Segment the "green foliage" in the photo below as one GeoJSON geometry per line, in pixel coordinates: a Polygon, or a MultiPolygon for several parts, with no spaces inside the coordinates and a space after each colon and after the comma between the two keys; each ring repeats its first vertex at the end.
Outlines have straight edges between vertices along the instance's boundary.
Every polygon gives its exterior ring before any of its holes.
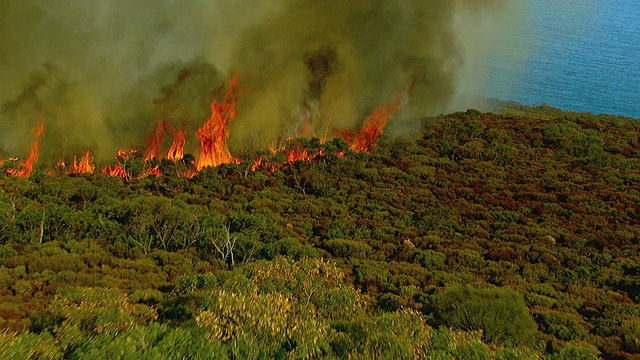
{"type": "Polygon", "coordinates": [[[533,313],[538,323],[542,325],[546,331],[559,339],[570,341],[583,340],[589,331],[589,325],[577,314],[569,312],[564,312],[552,310],[546,311],[537,311],[533,313]]]}
{"type": "Polygon", "coordinates": [[[624,350],[630,353],[636,354],[640,353],[640,320],[631,320],[629,321],[623,321],[621,327],[620,331],[622,335],[622,345],[624,350]]]}
{"type": "Polygon", "coordinates": [[[332,239],[325,242],[325,245],[333,255],[338,257],[345,258],[355,258],[364,259],[368,257],[372,250],[372,247],[366,243],[361,241],[357,241],[346,239],[332,239]]]}
{"type": "Polygon", "coordinates": [[[53,337],[49,334],[35,334],[28,332],[18,334],[6,332],[0,332],[0,358],[7,359],[23,360],[34,359],[47,359],[56,360],[63,358],[63,353],[56,343],[53,337]]]}
{"type": "Polygon", "coordinates": [[[69,359],[172,359],[228,359],[227,353],[221,342],[214,340],[207,336],[206,332],[194,327],[186,328],[173,328],[165,324],[160,324],[156,322],[152,322],[147,325],[137,325],[118,335],[110,334],[102,334],[91,338],[82,344],[69,355],[69,359]]]}
{"type": "Polygon", "coordinates": [[[438,269],[442,269],[445,264],[446,260],[446,254],[435,251],[429,250],[424,251],[416,251],[414,256],[414,260],[420,263],[425,268],[434,270],[438,269]]]}
{"type": "MultiPolygon", "coordinates": [[[[568,113],[546,106],[532,108],[509,104],[509,113],[500,115],[473,110],[424,120],[422,131],[411,138],[384,139],[369,153],[353,153],[345,141],[293,140],[286,147],[324,153],[312,161],[289,164],[283,154],[272,156],[269,151],[242,155],[243,163],[204,169],[192,178],[182,176],[194,165],[192,155],[180,163],[160,162],[165,176],[126,180],[108,176],[50,176],[40,169],[28,179],[0,174],[0,328],[9,349],[22,348],[30,357],[119,357],[118,350],[133,357],[152,358],[159,352],[182,357],[188,347],[224,358],[307,356],[350,358],[540,358],[543,354],[522,346],[535,337],[546,342],[545,356],[563,358],[598,356],[593,346],[606,358],[631,357],[638,353],[640,231],[638,176],[639,121],[604,115],[568,113]],[[432,330],[424,321],[479,331],[432,330]],[[213,339],[215,325],[235,334],[232,340],[213,339]],[[252,320],[255,315],[283,325],[276,331],[252,320]],[[266,165],[253,172],[248,165],[257,156],[263,156],[266,165]],[[255,303],[271,309],[265,313],[236,307],[244,303],[246,308],[255,303]],[[231,318],[248,324],[231,329],[223,320],[231,318]],[[287,327],[290,322],[303,321],[298,329],[287,327]],[[315,344],[309,342],[319,330],[322,334],[315,344]],[[531,323],[523,298],[537,324],[531,323]],[[293,312],[308,318],[295,320],[293,312]],[[111,345],[117,350],[99,352],[111,345]],[[456,284],[474,284],[467,289],[456,284]]],[[[141,172],[147,165],[138,158],[122,161],[129,171],[141,172]]]]}
{"type": "Polygon", "coordinates": [[[447,288],[434,296],[432,305],[434,312],[434,316],[438,324],[471,331],[482,329],[484,338],[491,343],[509,345],[528,344],[532,342],[536,329],[536,324],[528,311],[521,295],[507,288],[480,288],[469,286],[458,286],[447,288]]]}
{"type": "Polygon", "coordinates": [[[398,310],[400,311],[382,314],[373,325],[374,329],[368,348],[373,358],[397,359],[400,358],[419,358],[426,355],[432,330],[426,323],[423,317],[414,311],[406,310],[398,310]]]}
{"type": "Polygon", "coordinates": [[[85,343],[95,335],[106,334],[114,335],[129,329],[137,323],[145,323],[157,317],[155,310],[144,305],[130,303],[125,294],[115,290],[103,288],[89,288],[81,289],[73,289],[65,295],[59,295],[51,305],[51,310],[64,320],[54,330],[58,341],[65,350],[73,349],[85,343]]]}
{"type": "Polygon", "coordinates": [[[8,245],[0,245],[0,260],[18,255],[18,253],[12,246],[8,245]]]}
{"type": "Polygon", "coordinates": [[[211,302],[207,309],[198,315],[196,322],[199,326],[207,330],[212,338],[223,342],[232,340],[237,343],[236,356],[253,358],[258,357],[274,357],[282,351],[286,351],[297,357],[303,357],[316,356],[323,352],[326,347],[325,340],[329,330],[316,320],[301,303],[289,299],[282,294],[277,292],[262,294],[256,292],[242,293],[230,293],[222,290],[211,292],[211,302]]]}
{"type": "Polygon", "coordinates": [[[284,238],[272,243],[265,245],[261,251],[262,255],[265,259],[273,259],[278,256],[283,256],[290,257],[296,260],[299,260],[303,258],[315,258],[319,257],[318,250],[309,245],[302,244],[298,239],[292,238],[284,238]]]}
{"type": "Polygon", "coordinates": [[[556,360],[595,360],[601,358],[601,354],[595,346],[587,344],[581,343],[567,343],[563,348],[556,352],[548,358],[556,360]]]}

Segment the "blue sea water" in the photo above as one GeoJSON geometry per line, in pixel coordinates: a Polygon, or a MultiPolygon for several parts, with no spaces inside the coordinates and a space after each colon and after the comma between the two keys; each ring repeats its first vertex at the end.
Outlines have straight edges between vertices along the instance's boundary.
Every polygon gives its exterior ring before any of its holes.
{"type": "Polygon", "coordinates": [[[533,105],[544,103],[567,110],[613,114],[640,118],[640,0],[529,0],[528,21],[510,24],[510,31],[517,32],[520,39],[518,45],[508,50],[524,56],[506,56],[492,59],[487,73],[486,96],[517,101],[524,104],[533,105]],[[508,59],[521,58],[517,62],[508,59]]]}

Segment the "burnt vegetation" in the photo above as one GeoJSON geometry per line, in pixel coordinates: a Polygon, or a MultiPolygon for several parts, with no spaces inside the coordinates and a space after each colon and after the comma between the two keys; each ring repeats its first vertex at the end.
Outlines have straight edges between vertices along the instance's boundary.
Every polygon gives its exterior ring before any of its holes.
{"type": "MultiPolygon", "coordinates": [[[[296,140],[288,145],[323,154],[308,161],[289,162],[281,155],[267,158],[269,165],[250,170],[250,161],[205,168],[192,178],[180,176],[179,162],[159,161],[163,176],[125,179],[98,174],[51,176],[37,169],[28,179],[7,175],[5,162],[0,181],[0,358],[96,358],[100,357],[271,358],[450,358],[549,359],[640,358],[640,124],[637,119],[564,112],[545,106],[530,108],[515,106],[502,116],[473,110],[424,120],[422,132],[413,139],[384,139],[368,153],[353,153],[345,141],[296,140]]],[[[332,54],[310,58],[308,65],[322,74],[332,54]]],[[[144,167],[142,160],[131,159],[130,168],[144,167]]]]}

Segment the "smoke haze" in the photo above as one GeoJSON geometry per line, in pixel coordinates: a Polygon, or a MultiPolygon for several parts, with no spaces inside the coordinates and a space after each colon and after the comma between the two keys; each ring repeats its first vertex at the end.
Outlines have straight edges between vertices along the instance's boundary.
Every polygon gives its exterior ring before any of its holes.
{"type": "Polygon", "coordinates": [[[42,145],[42,158],[57,162],[88,149],[94,151],[97,159],[110,159],[117,149],[141,146],[158,119],[169,120],[174,127],[188,129],[187,151],[196,152],[194,132],[208,119],[211,101],[223,95],[227,79],[236,72],[240,73],[241,98],[238,118],[230,125],[231,147],[238,149],[262,146],[299,133],[302,123],[320,136],[331,119],[333,128],[355,128],[375,106],[412,87],[402,111],[391,121],[395,130],[410,126],[412,119],[449,110],[468,67],[479,67],[483,59],[465,49],[464,44],[473,44],[473,32],[467,28],[482,23],[485,34],[497,31],[486,19],[499,19],[513,12],[512,0],[455,0],[376,0],[327,1],[285,0],[263,1],[231,0],[169,1],[137,0],[88,1],[74,0],[16,2],[0,1],[0,156],[25,156],[32,140],[30,131],[42,117],[46,127],[42,145]]]}

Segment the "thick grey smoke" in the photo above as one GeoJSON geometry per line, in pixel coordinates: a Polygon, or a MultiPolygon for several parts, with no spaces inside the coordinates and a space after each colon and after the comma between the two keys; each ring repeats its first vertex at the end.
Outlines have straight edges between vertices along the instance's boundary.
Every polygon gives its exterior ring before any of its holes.
{"type": "Polygon", "coordinates": [[[181,1],[127,0],[95,1],[73,0],[23,2],[10,0],[0,2],[0,156],[25,155],[32,140],[30,131],[42,117],[46,125],[42,156],[51,160],[61,160],[90,148],[100,160],[110,158],[117,149],[142,145],[157,120],[170,120],[175,127],[187,126],[190,151],[197,151],[193,131],[208,119],[210,101],[223,94],[226,80],[238,71],[242,90],[239,115],[231,125],[232,147],[263,146],[300,131],[301,122],[307,122],[311,132],[322,134],[331,117],[335,127],[356,127],[376,105],[414,85],[397,123],[417,117],[445,111],[455,96],[461,73],[469,57],[461,48],[460,32],[454,22],[461,13],[468,18],[484,18],[502,13],[508,8],[509,0],[450,0],[353,0],[349,1],[269,0],[203,0],[181,1]]]}

